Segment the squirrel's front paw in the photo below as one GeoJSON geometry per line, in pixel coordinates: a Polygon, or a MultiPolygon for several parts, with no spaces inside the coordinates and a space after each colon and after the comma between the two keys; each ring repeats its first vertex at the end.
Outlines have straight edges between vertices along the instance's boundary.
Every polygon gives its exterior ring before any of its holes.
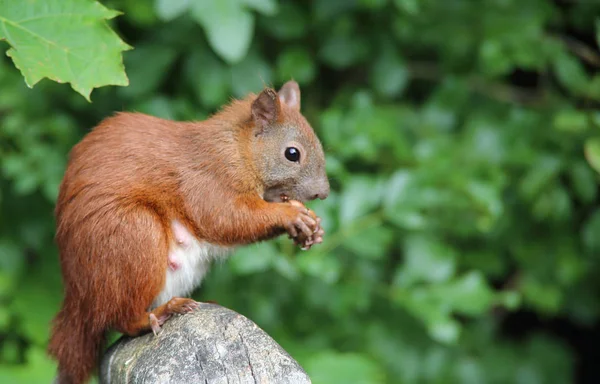
{"type": "Polygon", "coordinates": [[[290,238],[294,239],[295,244],[299,245],[304,250],[310,249],[311,246],[322,242],[323,238],[324,232],[320,225],[321,219],[311,210],[304,206],[301,202],[290,200],[289,203],[296,209],[298,213],[296,216],[286,227],[288,233],[290,238]]]}
{"type": "Polygon", "coordinates": [[[307,237],[312,236],[318,228],[316,217],[312,211],[310,210],[301,203],[297,201],[290,200],[288,204],[292,207],[293,211],[289,221],[284,226],[287,232],[292,238],[296,238],[302,234],[307,237]]]}
{"type": "Polygon", "coordinates": [[[302,250],[306,250],[310,249],[313,245],[323,243],[323,238],[325,231],[320,225],[321,219],[317,216],[317,221],[318,227],[316,231],[312,236],[308,237],[301,235],[294,239],[295,244],[299,246],[302,250]]]}

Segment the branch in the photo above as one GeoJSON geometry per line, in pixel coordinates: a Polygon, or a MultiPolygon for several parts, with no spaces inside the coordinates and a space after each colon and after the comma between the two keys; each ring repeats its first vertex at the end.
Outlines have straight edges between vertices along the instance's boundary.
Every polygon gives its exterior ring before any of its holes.
{"type": "Polygon", "coordinates": [[[555,38],[563,42],[568,49],[584,61],[588,63],[589,65],[600,68],[600,53],[594,49],[579,41],[572,37],[561,35],[556,35],[555,38]]]}

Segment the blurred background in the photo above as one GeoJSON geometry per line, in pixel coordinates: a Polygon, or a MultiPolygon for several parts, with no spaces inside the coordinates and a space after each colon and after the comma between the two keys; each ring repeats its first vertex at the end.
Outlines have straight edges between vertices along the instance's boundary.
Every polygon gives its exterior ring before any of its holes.
{"type": "Polygon", "coordinates": [[[328,199],[310,204],[323,219],[327,233],[323,244],[301,253],[287,238],[242,249],[226,262],[214,266],[195,298],[216,301],[250,318],[270,334],[305,367],[315,383],[598,383],[600,378],[595,352],[600,344],[600,215],[598,189],[600,162],[600,1],[591,0],[281,0],[226,0],[204,12],[189,11],[194,0],[102,0],[103,5],[125,13],[109,23],[134,50],[123,53],[129,87],[106,87],[93,91],[91,104],[67,86],[45,80],[29,90],[9,57],[0,57],[0,383],[49,383],[56,367],[45,355],[50,321],[59,308],[62,292],[54,234],[53,207],[70,148],[101,119],[124,109],[179,120],[203,119],[229,100],[293,78],[301,84],[303,111],[323,141],[333,191],[328,199]]]}

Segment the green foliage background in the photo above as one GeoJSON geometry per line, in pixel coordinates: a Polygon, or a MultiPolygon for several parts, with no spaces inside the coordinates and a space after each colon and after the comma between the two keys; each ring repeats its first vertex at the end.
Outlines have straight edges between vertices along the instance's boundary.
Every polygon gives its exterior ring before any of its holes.
{"type": "Polygon", "coordinates": [[[244,248],[222,265],[216,265],[196,296],[199,300],[214,300],[247,316],[264,328],[306,368],[315,383],[564,383],[595,375],[586,357],[555,323],[592,338],[600,316],[600,219],[597,171],[600,167],[600,52],[600,1],[503,0],[315,0],[311,1],[233,0],[215,2],[176,0],[105,0],[102,4],[125,13],[109,23],[133,50],[123,53],[130,86],[100,88],[92,93],[92,105],[68,87],[45,80],[29,90],[8,57],[0,62],[0,383],[49,383],[56,367],[45,355],[49,323],[61,300],[60,274],[53,238],[53,206],[69,149],[93,126],[116,110],[136,110],[171,119],[202,119],[230,99],[294,78],[302,85],[303,110],[323,141],[333,190],[329,199],[311,205],[323,218],[327,234],[324,243],[307,252],[297,251],[287,239],[244,248]],[[513,327],[523,319],[536,319],[531,326],[513,327]]]}

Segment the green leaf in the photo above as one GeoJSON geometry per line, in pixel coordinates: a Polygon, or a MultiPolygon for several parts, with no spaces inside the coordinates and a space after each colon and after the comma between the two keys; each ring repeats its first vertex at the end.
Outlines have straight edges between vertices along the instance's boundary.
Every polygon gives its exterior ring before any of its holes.
{"type": "Polygon", "coordinates": [[[342,267],[339,260],[335,258],[329,257],[325,254],[319,252],[316,247],[309,251],[300,253],[297,260],[297,264],[300,269],[308,275],[313,276],[329,284],[335,283],[340,277],[342,267]]]}
{"type": "Polygon", "coordinates": [[[53,0],[28,2],[0,1],[0,39],[6,39],[11,47],[7,53],[22,73],[28,86],[32,87],[45,77],[60,83],[71,83],[72,88],[90,101],[90,94],[93,89],[107,85],[128,86],[128,80],[123,67],[121,52],[130,49],[107,25],[106,20],[116,17],[120,12],[107,9],[96,1],[80,0],[53,0]]]}
{"type": "Polygon", "coordinates": [[[312,381],[316,384],[324,383],[331,384],[376,384],[385,382],[385,376],[381,367],[374,361],[370,358],[364,355],[347,353],[344,354],[331,351],[324,351],[314,355],[306,362],[305,367],[312,381]]]}
{"type": "Polygon", "coordinates": [[[600,255],[600,209],[596,209],[590,216],[586,221],[583,228],[581,236],[584,244],[587,248],[590,253],[596,255],[600,255]]]}
{"type": "Polygon", "coordinates": [[[591,138],[585,141],[584,150],[585,156],[587,160],[590,165],[596,172],[600,173],[600,138],[591,138]]]}
{"type": "Polygon", "coordinates": [[[570,177],[572,181],[574,189],[580,199],[586,203],[592,203],[596,198],[598,190],[597,185],[598,175],[588,164],[583,161],[579,161],[570,167],[570,177]]]}
{"type": "Polygon", "coordinates": [[[39,280],[39,271],[33,275],[23,282],[23,286],[19,291],[19,295],[14,298],[11,308],[19,320],[18,329],[19,333],[33,343],[39,346],[45,346],[48,340],[50,328],[48,326],[58,310],[61,297],[58,295],[48,295],[48,292],[59,291],[60,287],[54,284],[55,282],[47,279],[42,281],[42,283],[35,283],[37,277],[39,280]],[[31,315],[31,308],[35,308],[35,316],[31,315]]]}
{"type": "Polygon", "coordinates": [[[304,9],[296,4],[294,3],[285,2],[280,5],[279,11],[276,16],[265,18],[263,18],[264,22],[260,26],[265,29],[274,37],[281,40],[288,40],[301,37],[307,32],[308,17],[304,9]]]}
{"type": "Polygon", "coordinates": [[[481,71],[485,74],[492,76],[496,76],[504,74],[510,71],[512,67],[512,62],[510,56],[507,55],[501,42],[494,39],[486,39],[479,48],[479,58],[481,71]]]}
{"type": "Polygon", "coordinates": [[[560,287],[554,284],[543,282],[531,275],[527,275],[522,279],[520,288],[523,294],[524,300],[531,305],[533,305],[535,309],[542,313],[549,314],[555,314],[561,307],[562,302],[564,298],[564,294],[560,287]]]}
{"type": "Polygon", "coordinates": [[[207,51],[194,51],[188,58],[186,65],[187,74],[192,87],[201,103],[205,106],[212,109],[218,107],[226,102],[231,90],[231,73],[221,61],[211,52],[207,51]]]}
{"type": "Polygon", "coordinates": [[[584,91],[589,81],[589,79],[581,62],[576,58],[566,53],[564,53],[557,56],[554,62],[554,69],[558,78],[562,85],[566,87],[569,91],[577,93],[578,92],[584,91]]]}
{"type": "Polygon", "coordinates": [[[325,37],[320,50],[319,55],[322,60],[329,65],[337,69],[342,69],[359,63],[368,58],[370,50],[370,45],[363,34],[355,32],[355,26],[350,18],[343,18],[336,22],[336,26],[333,33],[325,37]]]}
{"type": "Polygon", "coordinates": [[[157,14],[161,19],[165,21],[169,21],[174,19],[184,14],[190,7],[193,0],[155,0],[155,10],[157,14]]]}
{"type": "MultiPolygon", "coordinates": [[[[18,244],[9,237],[0,237],[0,272],[5,272],[16,276],[22,269],[25,263],[25,255],[24,250],[20,248],[18,244]]],[[[0,294],[3,292],[0,289],[0,294]]]]}
{"type": "Polygon", "coordinates": [[[34,346],[27,349],[25,357],[27,364],[11,365],[6,366],[0,369],[0,382],[6,383],[23,384],[42,384],[52,382],[56,373],[56,363],[51,359],[43,348],[34,346]]]}
{"type": "Polygon", "coordinates": [[[250,274],[266,271],[271,266],[278,257],[281,257],[272,243],[263,243],[259,245],[249,246],[243,247],[236,251],[234,255],[230,258],[229,264],[234,272],[241,275],[250,274]]]}
{"type": "Polygon", "coordinates": [[[242,61],[236,64],[231,67],[231,83],[233,94],[237,97],[244,97],[251,92],[260,92],[264,87],[266,85],[271,83],[273,74],[271,68],[267,62],[256,52],[251,51],[242,61]]]}
{"type": "Polygon", "coordinates": [[[544,154],[538,159],[529,170],[521,182],[520,188],[523,195],[528,199],[536,199],[540,193],[547,191],[547,189],[557,177],[562,166],[560,159],[547,154],[544,154]]]}
{"type": "Polygon", "coordinates": [[[291,259],[280,253],[279,253],[273,261],[272,267],[276,271],[282,276],[290,280],[297,280],[300,276],[300,274],[297,266],[291,259]]]}
{"type": "Polygon", "coordinates": [[[292,78],[301,84],[310,83],[313,79],[316,73],[315,62],[307,50],[301,47],[293,47],[285,50],[277,57],[277,72],[278,78],[282,83],[292,78]]]}
{"type": "Polygon", "coordinates": [[[452,306],[454,311],[462,314],[474,316],[479,315],[488,310],[493,303],[495,295],[481,272],[477,271],[472,271],[457,279],[447,286],[441,289],[441,293],[447,300],[448,305],[452,306]]]}
{"type": "Polygon", "coordinates": [[[347,237],[344,243],[344,248],[352,252],[361,258],[370,259],[383,259],[385,256],[388,249],[394,238],[394,233],[389,227],[383,226],[380,221],[374,221],[371,226],[347,237]]]}
{"type": "Polygon", "coordinates": [[[134,110],[144,113],[154,115],[154,116],[170,120],[175,120],[175,112],[173,106],[172,100],[162,95],[159,95],[143,100],[138,103],[134,104],[134,110]]]}
{"type": "Polygon", "coordinates": [[[125,62],[128,68],[137,68],[130,75],[130,84],[127,88],[120,89],[120,93],[132,99],[144,96],[150,93],[155,93],[161,82],[168,75],[169,69],[177,57],[177,53],[173,48],[157,45],[144,44],[146,45],[138,45],[135,50],[125,54],[125,62]]]}
{"type": "Polygon", "coordinates": [[[218,1],[198,1],[193,3],[192,10],[192,16],[205,30],[209,44],[216,53],[226,61],[232,64],[238,63],[246,56],[252,40],[254,29],[254,17],[252,13],[244,8],[238,0],[222,0],[218,1]]]}
{"type": "Polygon", "coordinates": [[[252,9],[256,10],[258,12],[268,16],[272,16],[277,14],[278,9],[278,5],[276,0],[241,0],[241,3],[252,9]]]}
{"type": "Polygon", "coordinates": [[[414,15],[418,13],[419,11],[419,1],[421,0],[394,0],[394,2],[396,6],[399,10],[408,13],[406,14],[414,15]]]}
{"type": "Polygon", "coordinates": [[[404,263],[399,267],[394,280],[394,284],[398,286],[407,287],[416,283],[424,282],[442,282],[447,281],[455,274],[457,256],[455,251],[445,243],[433,237],[415,234],[408,237],[404,242],[404,263]]]}
{"type": "Polygon", "coordinates": [[[7,308],[0,306],[0,332],[5,332],[9,326],[10,318],[11,313],[9,312],[7,308]]]}
{"type": "Polygon", "coordinates": [[[374,9],[380,9],[386,6],[388,2],[388,0],[360,0],[360,4],[367,8],[374,9]]]}
{"type": "Polygon", "coordinates": [[[589,128],[590,124],[587,112],[571,109],[560,109],[554,117],[553,122],[554,127],[559,131],[570,132],[574,133],[585,132],[589,128]]]}
{"type": "Polygon", "coordinates": [[[348,182],[341,196],[340,207],[340,222],[345,225],[350,223],[354,220],[374,209],[380,203],[381,195],[381,184],[377,179],[367,176],[362,176],[356,175],[348,182]]]}
{"type": "Polygon", "coordinates": [[[404,89],[408,82],[409,74],[406,66],[401,58],[393,49],[393,47],[386,47],[380,56],[371,68],[370,78],[374,88],[381,94],[388,97],[393,97],[399,95],[404,89]]]}
{"type": "Polygon", "coordinates": [[[432,338],[440,342],[445,343],[454,343],[458,340],[461,331],[461,327],[459,323],[455,320],[449,317],[444,318],[433,322],[428,326],[428,330],[432,338]]]}
{"type": "Polygon", "coordinates": [[[414,175],[408,171],[400,170],[393,174],[388,183],[383,201],[384,209],[384,214],[388,220],[399,226],[409,229],[422,229],[428,225],[426,216],[421,213],[418,206],[413,203],[420,191],[417,187],[414,175]]]}

